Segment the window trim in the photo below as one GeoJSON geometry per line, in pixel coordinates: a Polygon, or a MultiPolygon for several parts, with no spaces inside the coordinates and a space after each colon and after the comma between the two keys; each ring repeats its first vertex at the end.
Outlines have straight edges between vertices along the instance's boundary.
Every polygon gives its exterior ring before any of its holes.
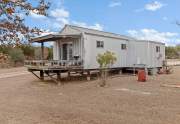
{"type": "Polygon", "coordinates": [[[121,50],[127,50],[127,44],[121,44],[121,50]]]}
{"type": "Polygon", "coordinates": [[[156,46],[156,52],[159,53],[160,53],[161,50],[160,46],[156,46]]]}
{"type": "Polygon", "coordinates": [[[104,48],[104,41],[96,41],[96,48],[104,48]]]}

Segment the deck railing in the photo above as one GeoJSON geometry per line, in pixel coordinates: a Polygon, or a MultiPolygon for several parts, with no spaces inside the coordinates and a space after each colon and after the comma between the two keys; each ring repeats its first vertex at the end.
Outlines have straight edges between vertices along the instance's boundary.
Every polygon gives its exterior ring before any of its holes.
{"type": "Polygon", "coordinates": [[[81,67],[83,65],[83,61],[81,60],[68,60],[70,61],[64,60],[26,60],[24,64],[26,67],[52,67],[50,68],[54,67],[58,68],[56,67],[64,67],[62,68],[67,67],[81,67]]]}

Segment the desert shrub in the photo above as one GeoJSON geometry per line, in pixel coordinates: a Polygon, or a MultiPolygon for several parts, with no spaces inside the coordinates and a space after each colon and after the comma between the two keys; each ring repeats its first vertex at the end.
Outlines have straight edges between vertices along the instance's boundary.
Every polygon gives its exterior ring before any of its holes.
{"type": "Polygon", "coordinates": [[[10,53],[9,52],[12,48],[12,46],[10,45],[1,44],[0,47],[0,53],[6,54],[10,53]]]}
{"type": "Polygon", "coordinates": [[[180,59],[180,45],[176,45],[178,46],[167,46],[165,50],[167,51],[165,51],[166,53],[166,58],[169,59],[180,59]]]}
{"type": "Polygon", "coordinates": [[[13,65],[15,66],[18,64],[16,63],[21,63],[22,64],[23,63],[25,58],[23,52],[20,48],[14,48],[10,50],[9,53],[10,59],[13,65]]]}
{"type": "Polygon", "coordinates": [[[175,47],[169,46],[167,47],[166,48],[166,52],[165,50],[166,56],[166,58],[169,59],[173,59],[178,58],[178,53],[175,47]]]}

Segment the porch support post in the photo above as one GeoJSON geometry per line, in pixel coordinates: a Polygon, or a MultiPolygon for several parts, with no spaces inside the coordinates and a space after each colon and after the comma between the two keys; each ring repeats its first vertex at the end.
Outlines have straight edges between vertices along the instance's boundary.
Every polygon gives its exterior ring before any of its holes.
{"type": "Polygon", "coordinates": [[[87,71],[87,81],[90,81],[91,80],[91,76],[90,71],[87,71]]]}
{"type": "Polygon", "coordinates": [[[41,59],[44,60],[44,42],[42,42],[41,45],[41,59]]]}
{"type": "MultiPolygon", "coordinates": [[[[41,42],[41,60],[44,60],[44,42],[41,42]]],[[[40,79],[43,80],[44,80],[44,71],[42,69],[40,72],[40,79]]],[[[42,63],[43,63],[43,62],[42,61],[42,63]]]]}
{"type": "Polygon", "coordinates": [[[123,74],[122,73],[122,69],[119,70],[119,75],[123,74]]]}
{"type": "Polygon", "coordinates": [[[44,80],[44,71],[40,71],[40,79],[43,80],[44,80]]]}
{"type": "Polygon", "coordinates": [[[60,81],[61,79],[61,72],[59,70],[57,73],[57,80],[60,81]]]}

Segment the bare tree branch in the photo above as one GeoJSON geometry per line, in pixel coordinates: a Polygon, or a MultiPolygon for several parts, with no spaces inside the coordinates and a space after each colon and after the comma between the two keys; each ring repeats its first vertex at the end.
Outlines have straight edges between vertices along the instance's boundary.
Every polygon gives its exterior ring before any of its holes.
{"type": "Polygon", "coordinates": [[[38,5],[36,6],[32,6],[32,3],[30,3],[26,0],[0,0],[0,43],[3,44],[13,44],[17,45],[21,44],[21,42],[19,36],[20,35],[27,39],[29,39],[32,35],[36,34],[39,35],[42,31],[39,29],[35,27],[36,28],[29,28],[28,26],[24,25],[24,20],[20,15],[20,14],[24,14],[28,16],[31,11],[36,12],[36,14],[44,15],[47,16],[47,14],[46,10],[49,8],[50,4],[49,2],[45,2],[45,0],[41,0],[37,1],[38,3],[38,5]]]}

